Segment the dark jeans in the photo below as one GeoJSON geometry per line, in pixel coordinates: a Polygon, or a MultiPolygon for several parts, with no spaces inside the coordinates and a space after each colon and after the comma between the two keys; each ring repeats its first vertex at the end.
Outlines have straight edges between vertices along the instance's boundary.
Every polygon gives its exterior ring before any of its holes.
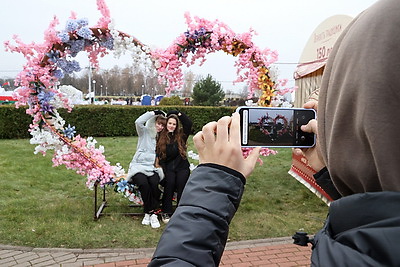
{"type": "Polygon", "coordinates": [[[158,187],[159,181],[159,176],[156,172],[151,176],[147,176],[142,173],[136,173],[131,179],[132,183],[137,185],[141,194],[142,199],[144,203],[144,212],[149,213],[159,208],[159,203],[161,192],[158,187]]]}
{"type": "Polygon", "coordinates": [[[164,184],[164,189],[162,201],[162,210],[163,212],[171,215],[173,212],[172,201],[175,190],[177,193],[177,203],[179,203],[182,193],[187,182],[190,174],[190,169],[182,169],[175,171],[168,171],[165,173],[164,184]]]}

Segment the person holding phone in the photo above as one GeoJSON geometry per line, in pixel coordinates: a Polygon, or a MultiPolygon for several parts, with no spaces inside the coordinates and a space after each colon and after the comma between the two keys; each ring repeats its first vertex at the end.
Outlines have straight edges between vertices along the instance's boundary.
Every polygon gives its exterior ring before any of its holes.
{"type": "Polygon", "coordinates": [[[179,203],[183,190],[190,174],[190,164],[187,158],[187,140],[191,132],[192,125],[192,121],[185,113],[178,111],[170,111],[167,115],[167,119],[166,126],[160,134],[160,136],[157,142],[156,151],[157,155],[156,162],[156,166],[161,166],[165,175],[162,185],[164,187],[162,199],[162,211],[161,215],[163,223],[168,223],[173,211],[173,207],[172,203],[175,191],[177,194],[177,203],[179,203]]]}
{"type": "MultiPolygon", "coordinates": [[[[302,126],[303,130],[317,133],[317,145],[314,150],[307,150],[304,154],[313,155],[321,167],[326,166],[335,187],[342,197],[330,203],[328,216],[324,226],[314,237],[311,261],[311,266],[400,266],[400,247],[398,243],[400,239],[400,166],[398,162],[400,158],[400,113],[398,109],[400,101],[400,78],[398,74],[400,58],[400,35],[396,34],[400,26],[400,6],[398,0],[380,0],[353,20],[340,36],[330,54],[323,76],[318,102],[318,122],[313,120],[306,126],[302,126]]],[[[226,117],[206,125],[193,138],[200,157],[200,164],[193,172],[184,191],[180,204],[160,240],[149,266],[159,266],[164,264],[184,266],[218,266],[226,243],[230,222],[236,211],[243,193],[244,184],[254,167],[257,157],[257,149],[245,160],[241,154],[240,145],[239,114],[234,114],[232,118],[226,117]]]]}

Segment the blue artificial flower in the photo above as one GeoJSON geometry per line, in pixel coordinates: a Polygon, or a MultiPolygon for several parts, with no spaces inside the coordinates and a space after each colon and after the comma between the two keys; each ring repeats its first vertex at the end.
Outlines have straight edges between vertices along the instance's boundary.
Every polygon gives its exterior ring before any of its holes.
{"type": "Polygon", "coordinates": [[[74,72],[75,71],[80,71],[81,69],[79,65],[79,62],[75,61],[76,60],[71,61],[67,61],[66,59],[61,58],[57,63],[58,67],[60,67],[65,73],[70,74],[74,72]]]}
{"type": "Polygon", "coordinates": [[[203,27],[201,27],[198,32],[199,37],[200,36],[204,36],[206,33],[206,29],[203,27]]]}
{"type": "Polygon", "coordinates": [[[62,40],[60,41],[64,43],[69,41],[70,37],[68,32],[63,31],[63,32],[58,33],[58,37],[62,40]]]}
{"type": "Polygon", "coordinates": [[[78,26],[84,27],[88,25],[89,24],[88,19],[89,18],[82,18],[75,21],[80,25],[78,26]]]}
{"type": "Polygon", "coordinates": [[[118,192],[123,192],[127,189],[129,189],[128,184],[126,180],[123,180],[117,183],[118,188],[117,189],[118,192]]]}
{"type": "Polygon", "coordinates": [[[52,74],[55,78],[59,80],[63,78],[64,78],[64,74],[61,70],[57,69],[58,70],[54,70],[52,73],[52,74]]]}
{"type": "Polygon", "coordinates": [[[40,107],[40,110],[46,113],[54,112],[53,111],[54,107],[49,103],[47,102],[43,102],[40,107]]]}
{"type": "Polygon", "coordinates": [[[74,72],[78,72],[82,69],[81,68],[78,61],[73,60],[70,62],[70,66],[74,72]]]}
{"type": "Polygon", "coordinates": [[[69,42],[68,42],[70,45],[70,50],[73,54],[77,54],[79,52],[84,50],[85,44],[85,40],[81,39],[77,39],[79,40],[72,40],[69,42]]]}
{"type": "Polygon", "coordinates": [[[67,32],[72,32],[76,31],[79,27],[79,24],[75,21],[77,20],[71,19],[67,21],[66,26],[65,28],[67,32]]]}
{"type": "Polygon", "coordinates": [[[69,123],[67,128],[63,130],[64,135],[68,138],[71,139],[73,139],[76,132],[75,130],[75,126],[73,126],[71,127],[69,123]]]}
{"type": "Polygon", "coordinates": [[[51,101],[54,97],[55,93],[50,91],[50,92],[41,91],[37,96],[39,100],[39,101],[42,105],[51,101]]]}
{"type": "Polygon", "coordinates": [[[58,50],[51,50],[50,52],[46,53],[46,57],[47,56],[49,57],[48,61],[51,63],[56,63],[60,56],[60,54],[58,50]]]}
{"type": "Polygon", "coordinates": [[[92,46],[94,42],[93,41],[88,39],[84,39],[85,43],[85,47],[87,47],[92,46]]]}
{"type": "Polygon", "coordinates": [[[111,36],[109,39],[108,37],[106,41],[102,41],[98,44],[101,44],[99,45],[106,48],[110,50],[113,50],[114,42],[114,40],[111,36]]]}
{"type": "Polygon", "coordinates": [[[58,60],[57,64],[62,70],[66,69],[68,64],[66,59],[62,58],[58,60]]]}
{"type": "Polygon", "coordinates": [[[195,40],[198,38],[198,32],[196,29],[193,34],[191,36],[192,39],[195,40]]]}
{"type": "Polygon", "coordinates": [[[87,27],[83,27],[81,28],[76,32],[78,36],[79,36],[85,39],[90,39],[92,38],[92,34],[93,34],[91,30],[89,30],[91,29],[87,27]]]}

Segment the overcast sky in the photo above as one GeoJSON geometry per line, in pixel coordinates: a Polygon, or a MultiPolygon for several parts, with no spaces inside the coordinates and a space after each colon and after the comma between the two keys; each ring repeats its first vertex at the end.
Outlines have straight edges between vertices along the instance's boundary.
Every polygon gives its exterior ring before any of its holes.
{"type": "MultiPolygon", "coordinates": [[[[246,32],[252,27],[258,34],[254,39],[255,44],[262,49],[269,48],[278,51],[279,55],[278,65],[280,78],[288,78],[294,85],[293,74],[294,70],[306,43],[312,33],[319,24],[329,17],[340,14],[348,15],[354,17],[378,0],[259,0],[203,0],[199,1],[187,0],[106,0],[117,29],[134,36],[150,47],[167,48],[179,34],[187,30],[184,14],[187,10],[193,16],[197,16],[210,20],[218,19],[226,24],[234,31],[238,33],[246,32]]],[[[60,22],[58,29],[63,29],[71,11],[75,11],[78,18],[88,18],[90,27],[96,24],[100,15],[95,0],[69,0],[65,1],[45,0],[2,0],[2,21],[0,59],[0,77],[14,77],[21,69],[26,60],[20,54],[5,52],[3,42],[11,39],[15,33],[26,43],[34,42],[43,43],[43,34],[55,14],[60,22]]],[[[233,63],[235,58],[222,52],[207,56],[207,62],[201,67],[196,66],[190,69],[196,74],[206,75],[210,74],[215,78],[220,81],[225,89],[231,89],[231,83],[236,77],[233,63]]],[[[125,64],[123,59],[109,62],[102,62],[100,68],[108,68],[115,64],[125,64]]],[[[88,63],[80,62],[82,67],[88,63]]]]}

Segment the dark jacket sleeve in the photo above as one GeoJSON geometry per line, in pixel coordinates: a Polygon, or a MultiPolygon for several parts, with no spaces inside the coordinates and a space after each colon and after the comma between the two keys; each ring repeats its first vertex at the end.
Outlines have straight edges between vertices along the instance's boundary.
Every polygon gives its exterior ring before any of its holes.
{"type": "Polygon", "coordinates": [[[178,117],[182,124],[183,131],[186,136],[186,139],[190,135],[192,130],[192,126],[193,124],[191,120],[185,113],[181,112],[180,111],[180,115],[178,115],[178,117]]]}
{"type": "Polygon", "coordinates": [[[198,166],[192,173],[185,187],[180,203],[163,233],[157,247],[152,260],[148,266],[152,267],[157,266],[218,266],[223,253],[228,235],[229,225],[233,217],[236,212],[243,194],[245,178],[239,173],[233,170],[219,165],[211,164],[204,164],[198,166]]]}
{"type": "Polygon", "coordinates": [[[342,197],[340,193],[337,190],[333,183],[329,173],[328,169],[325,167],[315,174],[314,175],[316,182],[333,200],[336,200],[342,197]]]}

